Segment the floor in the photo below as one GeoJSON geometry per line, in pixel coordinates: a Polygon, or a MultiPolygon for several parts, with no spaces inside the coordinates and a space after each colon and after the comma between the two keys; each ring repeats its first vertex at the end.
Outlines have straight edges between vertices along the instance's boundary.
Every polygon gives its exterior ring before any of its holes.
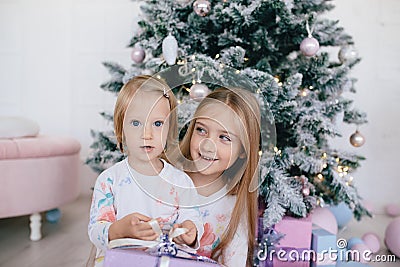
{"type": "MultiPolygon", "coordinates": [[[[85,196],[78,199],[72,203],[61,207],[62,217],[60,222],[56,224],[52,224],[44,221],[42,227],[43,239],[37,242],[33,242],[29,240],[29,217],[25,216],[14,218],[0,219],[0,267],[52,267],[56,266],[61,267],[80,267],[85,265],[88,256],[91,248],[90,242],[87,236],[87,227],[90,198],[89,196],[85,196]]],[[[360,222],[353,221],[344,229],[339,232],[338,236],[343,238],[360,237],[367,232],[374,232],[382,237],[384,233],[386,226],[391,220],[389,217],[382,215],[377,215],[371,219],[367,218],[360,222]]],[[[369,266],[396,267],[400,267],[400,260],[398,257],[394,263],[370,263],[369,266]]],[[[384,248],[383,241],[381,243],[382,249],[376,254],[385,255],[391,254],[384,248]]]]}
{"type": "Polygon", "coordinates": [[[24,216],[14,218],[0,219],[0,267],[76,267],[85,266],[86,260],[89,254],[91,247],[87,234],[88,215],[90,207],[90,196],[80,198],[68,205],[61,207],[62,217],[59,223],[55,224],[49,223],[42,219],[42,240],[35,242],[30,241],[29,236],[29,216],[24,216]]]}
{"type": "MultiPolygon", "coordinates": [[[[348,239],[352,237],[356,237],[360,238],[366,233],[370,233],[372,232],[378,235],[381,239],[381,249],[376,253],[372,255],[371,259],[378,258],[383,259],[382,255],[392,255],[387,249],[384,244],[383,239],[384,234],[387,226],[393,218],[388,217],[387,215],[380,214],[375,216],[372,218],[363,218],[363,220],[359,222],[353,219],[344,229],[339,230],[338,237],[348,239]],[[380,255],[377,257],[375,256],[380,255]]],[[[396,257],[395,262],[374,262],[368,263],[369,266],[390,267],[400,267],[400,259],[396,257]]]]}

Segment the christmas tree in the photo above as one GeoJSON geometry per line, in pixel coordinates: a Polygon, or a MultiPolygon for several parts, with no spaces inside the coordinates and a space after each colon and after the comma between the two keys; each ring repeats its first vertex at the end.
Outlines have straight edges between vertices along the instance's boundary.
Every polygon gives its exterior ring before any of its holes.
{"type": "MultiPolygon", "coordinates": [[[[140,29],[131,39],[129,45],[132,49],[132,66],[126,68],[116,63],[104,63],[111,75],[111,79],[100,86],[105,90],[117,93],[126,81],[135,75],[161,73],[174,90],[180,102],[192,103],[181,107],[179,114],[180,123],[184,124],[195,107],[195,102],[185,100],[202,96],[217,86],[206,81],[217,80],[235,86],[241,86],[240,81],[247,80],[250,85],[264,100],[265,108],[269,110],[273,118],[267,116],[266,122],[273,120],[276,133],[270,132],[263,126],[265,138],[274,139],[274,146],[270,147],[271,143],[261,150],[261,185],[259,189],[261,197],[265,202],[264,225],[271,225],[281,220],[283,215],[306,216],[314,207],[344,202],[349,206],[358,220],[368,212],[362,205],[351,175],[360,165],[361,156],[331,147],[329,139],[340,136],[340,123],[359,125],[366,123],[366,115],[353,107],[352,100],[345,97],[344,92],[355,92],[354,84],[355,79],[350,77],[350,71],[360,60],[355,49],[352,37],[345,33],[338,21],[328,19],[322,15],[335,7],[327,0],[182,0],[146,0],[142,5],[143,19],[138,22],[140,29]],[[171,69],[183,78],[179,81],[167,78],[171,69]],[[334,49],[340,52],[332,55],[334,49]]],[[[93,139],[92,152],[86,161],[98,173],[125,157],[118,151],[112,128],[107,132],[92,131],[93,139]]],[[[364,141],[363,136],[357,131],[351,138],[352,146],[361,146],[364,141]]],[[[112,121],[112,113],[102,112],[103,118],[112,121]]]]}

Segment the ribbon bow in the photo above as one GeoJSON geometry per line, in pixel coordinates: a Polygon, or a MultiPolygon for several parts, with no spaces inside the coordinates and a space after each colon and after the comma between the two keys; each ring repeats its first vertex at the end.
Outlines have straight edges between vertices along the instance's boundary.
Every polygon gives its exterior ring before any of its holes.
{"type": "Polygon", "coordinates": [[[157,242],[156,246],[152,246],[149,250],[150,254],[156,254],[159,256],[165,255],[172,256],[176,256],[178,252],[175,242],[172,241],[175,237],[179,236],[188,232],[188,228],[179,228],[171,229],[168,234],[164,234],[161,229],[157,221],[152,219],[149,223],[152,228],[158,235],[159,236],[155,242],[157,242]]]}

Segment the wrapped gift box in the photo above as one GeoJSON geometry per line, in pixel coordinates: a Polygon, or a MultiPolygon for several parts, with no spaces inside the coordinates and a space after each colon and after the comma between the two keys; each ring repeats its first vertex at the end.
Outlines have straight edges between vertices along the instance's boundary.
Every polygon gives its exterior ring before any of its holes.
{"type": "Polygon", "coordinates": [[[337,256],[337,246],[336,235],[333,234],[324,229],[320,228],[319,226],[313,225],[312,235],[312,239],[311,248],[315,253],[315,257],[311,263],[311,267],[323,266],[328,267],[332,267],[336,266],[336,262],[333,256],[337,256]]]}
{"type": "Polygon", "coordinates": [[[178,258],[166,256],[154,256],[147,253],[142,250],[134,249],[112,249],[106,251],[104,262],[104,267],[130,267],[134,266],[165,267],[217,267],[221,265],[213,263],[198,261],[194,259],[190,259],[178,258]]]}
{"type": "Polygon", "coordinates": [[[310,254],[312,226],[311,217],[301,218],[295,218],[286,216],[273,227],[276,231],[285,235],[275,247],[274,252],[270,252],[265,261],[261,262],[260,266],[271,267],[310,267],[310,259],[312,255],[310,254]]]}

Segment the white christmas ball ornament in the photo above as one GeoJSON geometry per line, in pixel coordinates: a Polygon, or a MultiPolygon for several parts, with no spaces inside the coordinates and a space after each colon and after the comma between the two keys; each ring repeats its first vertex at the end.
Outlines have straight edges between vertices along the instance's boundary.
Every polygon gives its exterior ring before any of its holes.
{"type": "Polygon", "coordinates": [[[354,62],[358,57],[358,53],[353,46],[345,46],[340,49],[338,56],[339,59],[342,64],[347,62],[350,63],[354,62]]]}
{"type": "Polygon", "coordinates": [[[134,62],[138,64],[143,62],[143,61],[145,57],[145,51],[140,47],[137,46],[133,48],[131,54],[131,58],[134,62]]]}
{"type": "Polygon", "coordinates": [[[190,94],[190,98],[194,100],[199,102],[205,97],[209,94],[210,90],[209,89],[205,84],[198,83],[191,86],[189,96],[190,94]]]}
{"type": "Polygon", "coordinates": [[[355,147],[362,147],[360,146],[364,145],[365,141],[365,138],[358,130],[350,136],[350,143],[355,147]]]}
{"type": "Polygon", "coordinates": [[[194,10],[196,14],[203,17],[207,15],[208,15],[211,10],[211,5],[209,1],[205,0],[198,0],[194,2],[193,7],[194,10]]]}
{"type": "Polygon", "coordinates": [[[300,47],[301,52],[306,56],[308,56],[310,57],[315,55],[319,49],[319,44],[318,40],[312,37],[307,37],[301,42],[300,47]]]}
{"type": "Polygon", "coordinates": [[[170,32],[169,35],[163,40],[162,47],[163,56],[166,61],[168,65],[173,65],[175,64],[178,52],[178,44],[176,39],[170,32]]]}

